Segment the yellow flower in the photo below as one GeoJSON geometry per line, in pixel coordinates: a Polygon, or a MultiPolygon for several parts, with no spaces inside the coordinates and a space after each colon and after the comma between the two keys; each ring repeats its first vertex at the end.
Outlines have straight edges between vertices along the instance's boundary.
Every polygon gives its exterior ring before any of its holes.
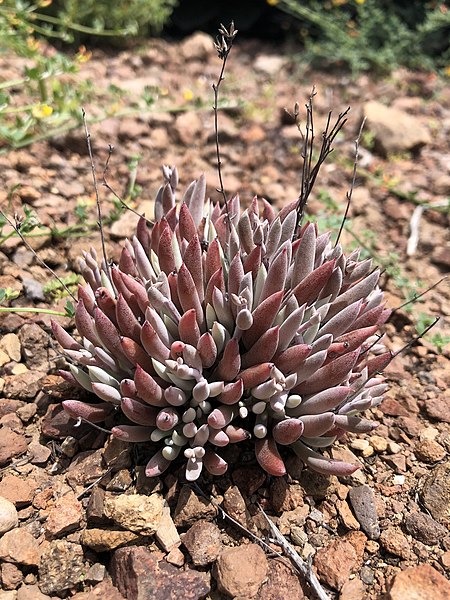
{"type": "Polygon", "coordinates": [[[448,65],[448,66],[444,68],[444,74],[448,77],[450,77],[450,65],[448,65]]]}
{"type": "Polygon", "coordinates": [[[39,41],[33,37],[31,36],[29,36],[26,41],[28,49],[33,51],[37,51],[39,49],[40,45],[39,41]]]}
{"type": "Polygon", "coordinates": [[[365,0],[355,0],[357,4],[361,5],[365,3],[365,0]]]}
{"type": "Polygon", "coordinates": [[[265,0],[268,2],[266,3],[270,5],[270,6],[274,6],[278,4],[279,0],[265,0]]]}
{"type": "Polygon", "coordinates": [[[52,0],[40,0],[39,5],[41,7],[46,7],[52,4],[52,0]]]}
{"type": "Polygon", "coordinates": [[[84,45],[83,45],[79,47],[78,52],[76,56],[76,60],[80,63],[84,63],[90,60],[92,56],[92,52],[88,51],[84,45]]]}
{"type": "Polygon", "coordinates": [[[183,92],[183,97],[186,102],[192,101],[194,97],[193,91],[189,89],[185,89],[183,92]]]}
{"type": "Polygon", "coordinates": [[[37,119],[44,119],[52,115],[53,111],[52,107],[46,104],[38,104],[32,108],[32,116],[37,119]]]}

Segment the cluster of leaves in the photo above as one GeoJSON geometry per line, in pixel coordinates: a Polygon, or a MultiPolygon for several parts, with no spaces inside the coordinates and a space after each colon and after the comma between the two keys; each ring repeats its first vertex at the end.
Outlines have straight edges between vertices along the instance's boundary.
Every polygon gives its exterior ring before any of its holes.
{"type": "MultiPolygon", "coordinates": [[[[417,298],[418,290],[426,290],[426,284],[418,279],[412,279],[406,272],[402,264],[402,257],[396,252],[390,251],[384,252],[380,250],[377,244],[377,237],[375,233],[367,228],[356,233],[351,218],[347,218],[344,227],[347,234],[354,239],[347,246],[349,250],[360,249],[360,258],[372,258],[374,263],[382,268],[385,279],[389,279],[394,288],[404,297],[405,305],[402,310],[409,314],[418,335],[422,335],[429,326],[435,321],[435,317],[420,310],[422,300],[417,298]]],[[[317,197],[323,209],[310,217],[317,223],[320,230],[331,230],[333,239],[338,233],[342,219],[342,206],[326,189],[322,188],[317,190],[317,197]]],[[[440,354],[450,341],[450,337],[438,331],[429,333],[426,338],[433,345],[440,354]]]]}
{"type": "Polygon", "coordinates": [[[384,74],[399,66],[440,70],[445,74],[450,75],[450,10],[447,2],[432,1],[426,2],[419,0],[392,2],[388,0],[333,0],[325,2],[317,0],[267,0],[269,4],[274,5],[296,19],[300,35],[305,47],[304,59],[315,66],[344,67],[355,73],[366,71],[384,74]]]}

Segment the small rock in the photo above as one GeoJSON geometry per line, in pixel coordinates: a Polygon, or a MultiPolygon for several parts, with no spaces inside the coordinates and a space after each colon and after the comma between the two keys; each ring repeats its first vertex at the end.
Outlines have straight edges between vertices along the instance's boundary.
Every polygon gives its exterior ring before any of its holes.
{"type": "Polygon", "coordinates": [[[294,528],[298,528],[304,525],[307,516],[309,512],[309,505],[302,505],[291,511],[286,511],[282,513],[278,521],[278,527],[281,533],[284,535],[291,533],[294,528]]]}
{"type": "Polygon", "coordinates": [[[33,278],[23,277],[22,280],[25,295],[30,301],[37,302],[45,302],[45,296],[42,283],[39,282],[33,278]]]}
{"type": "Polygon", "coordinates": [[[61,452],[67,457],[71,458],[75,456],[79,450],[79,443],[77,439],[71,436],[67,436],[63,441],[61,445],[61,452]]]}
{"type": "Polygon", "coordinates": [[[273,510],[277,513],[283,513],[286,511],[291,511],[304,504],[304,498],[305,492],[302,486],[288,481],[283,477],[277,477],[274,480],[270,488],[270,499],[273,510]]]}
{"type": "Polygon", "coordinates": [[[22,434],[16,433],[6,426],[2,426],[0,430],[0,437],[1,441],[0,448],[0,467],[5,466],[11,459],[24,454],[27,450],[27,446],[25,438],[22,434]]]}
{"type": "Polygon", "coordinates": [[[21,401],[13,399],[0,398],[0,418],[6,415],[11,413],[15,413],[21,407],[25,406],[25,403],[21,401]]]}
{"type": "Polygon", "coordinates": [[[16,590],[13,590],[9,591],[0,591],[0,600],[17,600],[18,596],[17,594],[18,594],[16,590]]]}
{"type": "Polygon", "coordinates": [[[380,453],[386,451],[388,446],[387,439],[383,437],[376,435],[369,437],[369,442],[375,451],[380,453]]]}
{"type": "Polygon", "coordinates": [[[69,467],[67,475],[67,480],[70,486],[84,486],[92,483],[105,474],[106,470],[102,460],[103,450],[97,450],[95,451],[88,451],[79,453],[72,462],[69,467]]]}
{"type": "Polygon", "coordinates": [[[273,76],[277,75],[281,69],[285,66],[286,61],[285,58],[279,55],[273,55],[259,54],[256,59],[253,65],[254,69],[258,71],[262,72],[268,75],[273,76]]]}
{"type": "Polygon", "coordinates": [[[443,393],[439,396],[434,396],[425,400],[425,408],[428,415],[432,418],[445,423],[450,423],[450,394],[445,394],[443,393]]]}
{"type": "Polygon", "coordinates": [[[161,519],[158,527],[155,533],[155,538],[165,552],[170,552],[175,547],[180,546],[181,540],[171,516],[169,505],[164,505],[161,519]]]}
{"type": "Polygon", "coordinates": [[[388,443],[388,449],[389,453],[393,454],[397,454],[401,452],[402,452],[402,446],[399,444],[391,440],[389,440],[388,443]]]}
{"type": "Polygon", "coordinates": [[[216,510],[210,501],[204,498],[197,496],[190,486],[184,485],[181,489],[178,500],[173,519],[176,526],[183,527],[188,527],[194,524],[199,519],[203,519],[210,520],[216,516],[216,510]]]}
{"type": "Polygon", "coordinates": [[[116,470],[127,469],[131,466],[131,444],[128,443],[113,437],[110,437],[106,443],[102,453],[103,460],[108,468],[112,467],[116,470]]]}
{"type": "Polygon", "coordinates": [[[106,568],[103,564],[99,563],[94,563],[96,564],[91,565],[86,575],[86,582],[93,584],[98,583],[104,580],[106,573],[106,568]]]}
{"type": "Polygon", "coordinates": [[[6,376],[5,379],[4,395],[8,398],[34,399],[40,389],[40,382],[43,376],[43,373],[38,371],[27,371],[27,372],[20,374],[6,376]]]}
{"type": "Polygon", "coordinates": [[[0,483],[0,496],[2,496],[14,504],[15,506],[20,507],[27,505],[31,503],[38,486],[35,480],[31,478],[23,479],[13,475],[5,475],[0,483]]]}
{"type": "Polygon", "coordinates": [[[384,156],[393,153],[397,153],[407,151],[414,151],[427,144],[432,140],[428,131],[420,122],[417,118],[397,108],[392,107],[388,107],[378,102],[372,101],[364,104],[364,114],[367,119],[368,130],[374,135],[376,149],[384,156]]]}
{"type": "Polygon", "coordinates": [[[429,426],[422,429],[421,430],[419,435],[419,439],[422,441],[429,440],[436,440],[439,434],[439,430],[438,428],[429,426]]]}
{"type": "Polygon", "coordinates": [[[83,530],[81,537],[81,544],[97,552],[108,552],[130,543],[135,542],[141,538],[139,535],[130,531],[92,528],[83,530]]]}
{"type": "Polygon", "coordinates": [[[23,575],[20,569],[14,564],[5,562],[1,564],[0,577],[3,589],[8,590],[18,589],[17,588],[23,579],[23,575]]]}
{"type": "Polygon", "coordinates": [[[185,559],[183,552],[177,547],[175,548],[174,548],[169,552],[165,558],[167,562],[176,566],[181,567],[184,565],[185,559]]]}
{"type": "Polygon", "coordinates": [[[235,469],[232,474],[233,483],[237,486],[240,491],[245,497],[249,497],[261,488],[266,478],[266,473],[258,466],[240,466],[235,469]]]}
{"type": "Polygon", "coordinates": [[[71,600],[106,600],[104,599],[113,600],[124,600],[124,597],[112,583],[108,578],[97,585],[87,592],[81,592],[72,597],[71,600]]]}
{"type": "Polygon", "coordinates": [[[21,420],[23,423],[27,423],[36,415],[37,409],[37,405],[34,403],[28,403],[22,407],[17,410],[17,415],[21,420]]]}
{"type": "Polygon", "coordinates": [[[40,371],[47,371],[48,363],[48,357],[47,350],[49,343],[49,336],[40,326],[35,323],[25,323],[19,331],[19,336],[22,347],[22,354],[24,357],[24,361],[28,368],[40,371]]]}
{"type": "Polygon", "coordinates": [[[450,596],[450,582],[430,565],[425,563],[402,571],[396,574],[389,586],[387,596],[387,600],[403,600],[407,599],[414,600],[447,600],[450,596]]]}
{"type": "Polygon", "coordinates": [[[337,502],[337,508],[338,512],[343,524],[346,529],[355,530],[360,530],[360,524],[357,520],[352,513],[348,504],[345,500],[342,500],[337,502]]]}
{"type": "Polygon", "coordinates": [[[445,552],[444,553],[440,558],[442,564],[446,569],[450,569],[450,550],[449,550],[445,552]]]}
{"type": "Polygon", "coordinates": [[[107,491],[119,492],[123,492],[127,490],[130,486],[132,484],[132,480],[131,475],[128,469],[122,469],[113,476],[111,480],[106,487],[107,491]]]}
{"type": "Polygon", "coordinates": [[[176,132],[178,140],[181,144],[188,146],[197,145],[202,142],[205,136],[205,131],[202,120],[198,113],[190,111],[182,113],[176,118],[175,126],[174,128],[176,132]]]}
{"type": "Polygon", "coordinates": [[[388,552],[396,556],[406,559],[410,558],[410,546],[408,540],[398,527],[390,526],[382,532],[379,539],[381,546],[388,552]]]}
{"type": "Polygon", "coordinates": [[[396,473],[402,473],[406,471],[406,457],[402,454],[391,456],[384,456],[383,458],[384,462],[390,466],[394,471],[396,473]]]}
{"type": "Polygon", "coordinates": [[[219,554],[222,547],[221,536],[219,528],[214,523],[203,520],[199,520],[193,525],[183,537],[183,544],[188,551],[192,559],[194,565],[199,566],[205,566],[215,561],[219,554]]]}
{"type": "Polygon", "coordinates": [[[49,512],[45,526],[46,533],[48,538],[55,538],[78,529],[81,523],[82,517],[82,506],[73,492],[69,492],[57,500],[52,508],[49,512]]]}
{"type": "Polygon", "coordinates": [[[106,518],[104,514],[104,507],[105,491],[99,487],[95,487],[92,492],[88,504],[86,514],[87,520],[90,525],[94,524],[98,524],[104,522],[106,518]]]}
{"type": "Polygon", "coordinates": [[[47,447],[37,442],[31,442],[28,447],[28,450],[30,454],[30,460],[31,464],[38,465],[43,465],[47,462],[51,455],[51,450],[47,447]]]}
{"type": "Polygon", "coordinates": [[[252,529],[254,527],[251,516],[248,510],[244,499],[237,486],[230,486],[224,494],[223,507],[226,512],[235,520],[245,527],[252,529]]]}
{"type": "Polygon", "coordinates": [[[114,521],[123,528],[144,535],[152,535],[158,528],[162,518],[164,502],[163,498],[158,494],[152,494],[148,496],[138,494],[128,495],[122,495],[111,497],[105,497],[104,509],[106,516],[114,521]]]}
{"type": "Polygon", "coordinates": [[[390,397],[386,397],[382,402],[379,407],[382,413],[386,415],[393,416],[409,416],[408,410],[398,401],[390,397]]]}
{"type": "Polygon", "coordinates": [[[414,448],[414,452],[417,458],[422,461],[428,463],[433,463],[437,462],[441,460],[445,457],[446,453],[445,449],[439,443],[435,441],[430,439],[426,439],[418,442],[414,448]]]}
{"type": "Polygon", "coordinates": [[[23,528],[19,528],[11,530],[4,534],[0,541],[0,560],[17,564],[22,564],[28,566],[37,566],[39,563],[41,552],[37,541],[32,534],[23,528]]]}
{"type": "Polygon", "coordinates": [[[209,577],[206,573],[197,572],[189,569],[184,571],[165,561],[158,562],[154,555],[148,548],[141,546],[135,546],[116,550],[111,561],[110,570],[113,583],[128,600],[165,600],[173,598],[183,598],[183,600],[199,600],[207,596],[210,590],[209,577]]]}
{"type": "Polygon", "coordinates": [[[361,567],[366,540],[366,536],[361,531],[353,531],[342,537],[333,540],[327,547],[319,549],[315,557],[314,562],[320,580],[334,589],[339,591],[349,578],[351,574],[356,572],[361,567]]]}
{"type": "Polygon", "coordinates": [[[301,600],[305,597],[299,581],[299,577],[288,563],[278,559],[272,559],[268,561],[268,577],[266,582],[262,586],[258,598],[260,600],[284,600],[289,598],[297,600],[301,600]]]}
{"type": "Polygon", "coordinates": [[[180,46],[180,50],[183,56],[187,61],[191,60],[208,61],[215,53],[213,38],[208,34],[201,32],[196,32],[184,40],[180,46]]]}
{"type": "Polygon", "coordinates": [[[446,528],[436,522],[433,518],[426,514],[421,512],[412,512],[405,517],[405,526],[407,530],[413,537],[427,545],[433,545],[438,544],[440,540],[444,538],[447,532],[446,528]]]}
{"type": "Polygon", "coordinates": [[[365,600],[366,596],[366,589],[364,584],[359,577],[355,577],[355,578],[346,582],[341,589],[339,597],[339,600],[365,600]]]}
{"type": "Polygon", "coordinates": [[[0,339],[0,350],[4,351],[8,355],[9,359],[16,362],[20,362],[21,358],[21,346],[19,338],[16,334],[12,333],[4,334],[0,339]]]}
{"type": "Polygon", "coordinates": [[[261,547],[252,543],[244,546],[224,548],[218,558],[216,563],[214,575],[216,579],[219,590],[233,597],[244,598],[253,598],[257,595],[260,588],[267,577],[268,571],[268,564],[266,556],[261,547]]]}
{"type": "Polygon", "coordinates": [[[426,478],[423,485],[421,496],[424,506],[431,514],[434,519],[445,526],[450,527],[450,460],[440,464],[433,469],[426,478]]]}
{"type": "Polygon", "coordinates": [[[42,593],[39,589],[38,585],[22,585],[18,591],[17,600],[51,600],[50,596],[42,593]]]}
{"type": "Polygon", "coordinates": [[[350,447],[355,450],[362,452],[366,450],[370,445],[368,440],[363,438],[355,438],[357,439],[353,439],[350,443],[350,447]]]}
{"type": "Polygon", "coordinates": [[[18,518],[17,511],[13,503],[8,500],[2,496],[0,496],[0,536],[14,528],[18,526],[18,518]]]}
{"type": "Polygon", "coordinates": [[[84,580],[86,572],[83,551],[81,545],[69,542],[65,540],[55,540],[48,543],[42,554],[39,566],[39,587],[43,593],[54,594],[58,594],[69,590],[84,580]]]}
{"type": "Polygon", "coordinates": [[[379,526],[374,493],[370,487],[366,485],[350,488],[349,493],[349,499],[357,520],[361,526],[361,528],[370,540],[377,539],[380,535],[380,530],[379,526]]]}

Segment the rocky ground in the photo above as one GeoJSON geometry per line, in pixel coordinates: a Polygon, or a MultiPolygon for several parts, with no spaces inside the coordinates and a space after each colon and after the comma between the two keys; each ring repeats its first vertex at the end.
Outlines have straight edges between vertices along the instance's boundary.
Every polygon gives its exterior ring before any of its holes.
{"type": "MultiPolygon", "coordinates": [[[[391,388],[373,416],[381,423],[374,434],[347,437],[335,445],[331,454],[362,466],[351,478],[324,477],[304,470],[295,478],[275,479],[265,476],[246,447],[225,477],[200,479],[199,489],[185,485],[176,471],[152,482],[143,478],[142,452],[85,425],[79,427],[61,411],[60,400],[74,394],[55,372],[62,360],[49,328],[50,315],[11,312],[0,315],[0,600],[99,599],[236,598],[315,598],[287,560],[266,553],[244,533],[220,517],[217,504],[254,534],[266,540],[267,528],[258,506],[262,506],[303,559],[309,559],[329,597],[346,600],[450,597],[450,443],[449,344],[439,350],[433,335],[450,335],[450,288],[445,280],[410,310],[399,310],[386,326],[388,347],[396,351],[415,336],[415,324],[424,314],[442,317],[431,334],[398,358],[386,369],[391,388]]],[[[353,165],[354,141],[363,113],[368,117],[351,211],[352,230],[386,270],[383,282],[391,307],[399,306],[410,291],[420,292],[442,278],[450,265],[447,204],[450,191],[450,155],[446,144],[450,128],[450,88],[432,75],[399,72],[382,81],[311,72],[295,62],[288,49],[241,41],[232,55],[223,91],[228,105],[221,118],[223,172],[226,190],[249,201],[256,192],[280,207],[297,196],[301,166],[298,131],[284,109],[307,100],[313,84],[318,88],[315,101],[317,133],[330,108],[337,112],[351,104],[351,119],[328,164],[323,168],[309,210],[322,223],[336,223],[343,211],[353,165]],[[424,205],[417,247],[407,256],[411,219],[418,204],[424,205]]],[[[121,194],[131,178],[127,165],[137,154],[141,157],[136,182],[143,189],[131,203],[136,210],[149,212],[161,179],[160,164],[177,164],[183,186],[205,171],[212,197],[217,184],[211,86],[221,68],[209,37],[199,34],[179,43],[152,41],[139,50],[108,54],[97,52],[82,73],[95,81],[100,99],[85,108],[93,120],[100,102],[111,102],[104,90],[110,82],[125,89],[129,96],[139,96],[146,86],[159,87],[160,97],[151,111],[121,119],[113,117],[90,128],[100,180],[109,143],[115,147],[109,166],[109,184],[121,194]]],[[[43,224],[58,229],[73,227],[69,237],[44,236],[29,238],[39,257],[63,277],[77,270],[77,256],[91,245],[100,248],[98,232],[74,233],[81,220],[75,207],[86,206],[87,222],[95,220],[94,194],[84,135],[82,129],[1,156],[1,205],[11,216],[26,204],[36,211],[43,224]]],[[[0,287],[21,291],[13,306],[63,309],[66,299],[48,293],[49,274],[17,237],[11,237],[0,247],[0,287]]],[[[126,211],[105,228],[109,256],[117,257],[121,240],[132,232],[137,216],[126,211]]],[[[112,195],[100,189],[106,216],[114,209],[112,195]]],[[[17,65],[4,60],[1,70],[6,79],[13,75],[17,65]]],[[[344,245],[355,243],[351,233],[344,233],[344,245]]],[[[66,328],[74,327],[69,318],[57,317],[66,328]]]]}

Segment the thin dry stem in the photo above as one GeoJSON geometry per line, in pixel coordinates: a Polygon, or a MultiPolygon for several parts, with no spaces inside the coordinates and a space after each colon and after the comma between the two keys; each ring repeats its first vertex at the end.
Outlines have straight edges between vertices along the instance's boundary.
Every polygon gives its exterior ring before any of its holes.
{"type": "Polygon", "coordinates": [[[103,219],[100,199],[93,155],[91,141],[91,135],[88,128],[85,109],[82,109],[82,115],[85,132],[86,141],[90,160],[94,188],[95,194],[98,218],[98,226],[100,231],[102,250],[103,257],[105,265],[105,272],[112,285],[112,283],[106,250],[105,238],[103,228],[103,219]]]}
{"type": "Polygon", "coordinates": [[[53,277],[58,281],[63,288],[74,301],[77,302],[77,299],[63,281],[47,263],[41,259],[33,248],[28,242],[25,237],[20,231],[20,222],[17,216],[15,216],[15,222],[12,222],[4,212],[0,209],[0,213],[5,219],[8,223],[15,231],[29,251],[32,253],[35,258],[46,270],[50,272],[53,277]]]}
{"type": "Polygon", "coordinates": [[[314,572],[312,569],[310,562],[305,562],[290,544],[260,506],[258,507],[266,520],[273,536],[276,542],[283,548],[284,552],[294,564],[297,569],[304,577],[319,600],[330,600],[330,598],[321,585],[314,572]]]}
{"type": "Polygon", "coordinates": [[[313,101],[316,94],[315,88],[313,87],[308,103],[305,105],[306,113],[305,131],[302,133],[299,117],[299,108],[297,103],[295,106],[293,115],[303,140],[302,157],[303,161],[300,191],[297,204],[297,220],[294,232],[294,236],[298,234],[298,231],[301,224],[310,194],[313,188],[319,172],[322,165],[333,150],[332,145],[336,137],[347,121],[347,117],[350,107],[340,114],[333,125],[331,125],[331,119],[332,113],[329,112],[325,128],[322,134],[322,142],[316,163],[313,166],[314,143],[315,139],[314,126],[314,110],[313,101]]]}
{"type": "Polygon", "coordinates": [[[340,238],[347,219],[351,204],[352,196],[356,181],[358,161],[359,161],[359,150],[360,142],[363,130],[367,118],[364,117],[361,124],[358,135],[355,141],[355,154],[353,166],[352,180],[351,181],[350,187],[346,194],[347,203],[343,218],[340,226],[338,234],[336,239],[335,246],[339,243],[340,238]]]}
{"type": "Polygon", "coordinates": [[[112,187],[106,179],[106,175],[109,169],[109,164],[114,148],[110,143],[108,149],[108,155],[103,172],[102,177],[102,184],[107,190],[111,192],[114,196],[120,203],[122,207],[126,209],[140,217],[144,218],[146,222],[150,225],[154,225],[153,221],[145,217],[145,215],[140,213],[135,209],[127,204],[112,187]]]}
{"type": "Polygon", "coordinates": [[[223,198],[226,212],[229,229],[231,233],[231,222],[229,212],[227,195],[224,188],[222,172],[222,165],[219,138],[218,108],[219,92],[220,86],[224,78],[227,60],[230,53],[237,30],[234,29],[234,24],[232,21],[228,31],[222,24],[219,30],[220,37],[217,37],[215,45],[219,57],[222,61],[222,67],[217,82],[212,85],[214,93],[214,101],[213,108],[216,152],[217,166],[217,170],[219,182],[219,187],[216,191],[221,194],[223,198]]]}

